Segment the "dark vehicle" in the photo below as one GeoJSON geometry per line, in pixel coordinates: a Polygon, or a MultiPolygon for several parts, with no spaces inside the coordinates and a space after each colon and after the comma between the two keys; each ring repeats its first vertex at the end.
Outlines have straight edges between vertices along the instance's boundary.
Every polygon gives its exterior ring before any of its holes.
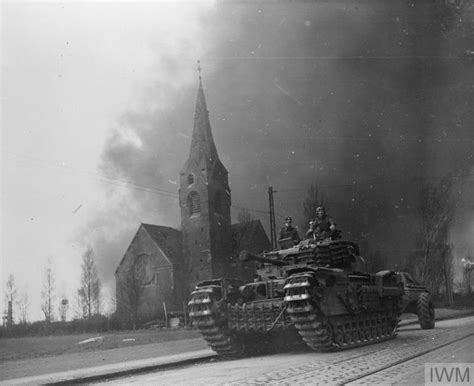
{"type": "Polygon", "coordinates": [[[431,295],[425,286],[418,283],[409,273],[403,272],[398,272],[399,275],[403,284],[404,290],[404,294],[402,304],[402,312],[407,313],[413,313],[417,315],[420,326],[423,329],[433,329],[435,326],[435,315],[434,306],[431,299],[431,295]]]}
{"type": "Polygon", "coordinates": [[[396,336],[401,309],[403,286],[399,275],[392,271],[383,271],[373,274],[354,271],[352,267],[360,257],[358,247],[354,242],[328,239],[323,241],[305,240],[294,246],[256,256],[244,251],[240,254],[240,261],[254,260],[261,263],[254,282],[246,283],[225,278],[203,281],[198,284],[189,302],[190,311],[189,315],[211,348],[220,355],[234,357],[257,351],[267,345],[271,346],[280,341],[303,341],[314,351],[326,351],[343,349],[382,341],[396,336]]]}

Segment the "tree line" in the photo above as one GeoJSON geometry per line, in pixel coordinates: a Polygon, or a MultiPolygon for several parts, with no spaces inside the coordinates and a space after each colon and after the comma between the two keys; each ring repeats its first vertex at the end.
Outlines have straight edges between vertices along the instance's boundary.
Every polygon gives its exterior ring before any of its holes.
{"type": "MultiPolygon", "coordinates": [[[[457,207],[456,186],[467,169],[465,168],[454,172],[446,174],[442,179],[436,182],[426,182],[420,186],[418,204],[411,215],[416,219],[409,230],[414,237],[414,242],[411,246],[411,252],[404,256],[400,256],[397,261],[389,261],[380,250],[372,249],[367,236],[370,232],[370,224],[362,224],[358,218],[363,218],[368,207],[368,202],[359,201],[359,207],[352,211],[353,217],[349,219],[351,231],[348,231],[349,235],[364,243],[367,250],[365,257],[367,270],[373,272],[385,269],[395,269],[410,272],[420,283],[425,284],[436,299],[443,294],[448,305],[453,305],[454,269],[454,247],[450,240],[450,233],[457,207]]],[[[322,205],[331,205],[331,197],[326,196],[317,184],[312,184],[307,191],[303,204],[303,211],[305,218],[310,218],[315,215],[316,207],[322,205]]],[[[470,282],[461,283],[470,289],[470,282]]],[[[465,256],[465,260],[470,261],[469,253],[465,256]]]]}
{"type": "MultiPolygon", "coordinates": [[[[386,269],[394,269],[411,273],[417,280],[428,288],[435,298],[439,298],[444,295],[446,303],[453,305],[454,279],[454,247],[450,239],[450,233],[457,208],[456,185],[468,171],[469,164],[445,175],[440,181],[432,182],[427,181],[420,186],[418,196],[418,203],[413,210],[412,217],[416,219],[408,231],[412,233],[414,240],[406,256],[399,256],[397,261],[390,260],[384,252],[373,247],[368,236],[371,232],[371,224],[360,220],[366,218],[369,205],[366,200],[360,200],[351,209],[351,217],[346,218],[343,227],[345,236],[364,245],[363,252],[367,271],[374,272],[386,269]]],[[[331,196],[326,194],[316,183],[312,183],[307,189],[302,204],[302,213],[305,220],[314,218],[317,206],[328,206],[330,210],[335,204],[331,196]]],[[[471,274],[465,268],[463,282],[458,284],[464,288],[464,292],[471,293],[471,274]]],[[[244,224],[254,219],[247,210],[241,210],[238,215],[238,221],[244,224]]],[[[470,264],[473,259],[468,251],[463,260],[470,264]]]]}
{"type": "MultiPolygon", "coordinates": [[[[456,183],[459,178],[459,172],[449,174],[436,183],[426,183],[420,188],[419,203],[413,214],[418,220],[411,231],[416,237],[411,253],[397,261],[398,270],[408,271],[437,297],[444,292],[448,304],[453,304],[453,290],[454,282],[453,263],[454,259],[453,246],[450,242],[449,234],[456,210],[456,200],[454,194],[456,183]]],[[[96,315],[101,315],[103,302],[101,287],[93,249],[89,246],[82,255],[81,278],[74,305],[76,319],[89,320],[96,315]]],[[[57,321],[66,321],[71,303],[64,297],[58,298],[56,289],[55,278],[51,261],[48,262],[44,272],[41,296],[41,309],[47,324],[57,321]]],[[[26,291],[19,292],[13,275],[9,275],[6,285],[6,310],[4,318],[4,325],[12,325],[15,319],[21,324],[27,323],[31,305],[26,291]]],[[[144,286],[145,273],[143,264],[136,260],[122,287],[125,292],[121,297],[129,306],[128,312],[134,321],[138,321],[138,309],[144,286]]],[[[315,216],[316,207],[322,205],[331,205],[331,197],[325,196],[316,184],[311,184],[303,201],[303,213],[305,220],[315,216]]],[[[373,272],[385,269],[395,269],[394,262],[389,262],[381,251],[370,249],[370,243],[364,256],[368,271],[373,272]]],[[[357,220],[367,208],[366,203],[362,202],[355,212],[354,221],[349,224],[349,238],[355,236],[355,241],[363,241],[365,229],[357,220]]],[[[238,216],[239,222],[245,224],[254,219],[248,211],[242,210],[238,216]]]]}
{"type": "MultiPolygon", "coordinates": [[[[74,318],[78,319],[89,320],[94,316],[101,314],[103,303],[100,278],[98,272],[93,249],[89,246],[82,256],[80,285],[76,293],[76,297],[73,302],[74,318]]],[[[44,316],[44,320],[48,325],[56,321],[67,322],[71,304],[69,299],[65,296],[58,296],[58,292],[56,286],[56,279],[52,263],[50,259],[48,259],[43,276],[40,307],[44,316]]],[[[3,320],[4,327],[11,327],[14,323],[22,324],[26,324],[30,321],[29,316],[31,309],[31,303],[27,291],[19,291],[13,274],[9,274],[6,285],[5,301],[6,305],[3,320]]]]}

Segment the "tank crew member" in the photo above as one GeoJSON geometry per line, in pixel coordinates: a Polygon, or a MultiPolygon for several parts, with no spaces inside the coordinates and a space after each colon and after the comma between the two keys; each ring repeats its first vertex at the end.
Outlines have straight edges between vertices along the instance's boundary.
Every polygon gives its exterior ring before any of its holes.
{"type": "Polygon", "coordinates": [[[325,208],[319,205],[316,210],[316,218],[309,221],[310,228],[306,233],[307,237],[313,238],[318,241],[323,240],[330,238],[334,233],[335,235],[336,225],[333,219],[327,215],[325,208]]]}
{"type": "Polygon", "coordinates": [[[301,240],[299,236],[298,232],[296,228],[292,226],[292,218],[288,216],[288,217],[285,218],[285,224],[280,230],[279,236],[279,240],[290,238],[292,239],[295,245],[299,243],[301,240]]]}

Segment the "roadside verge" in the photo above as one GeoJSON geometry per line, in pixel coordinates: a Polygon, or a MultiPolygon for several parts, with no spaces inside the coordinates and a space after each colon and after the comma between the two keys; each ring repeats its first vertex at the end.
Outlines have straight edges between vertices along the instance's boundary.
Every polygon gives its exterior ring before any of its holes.
{"type": "MultiPolygon", "coordinates": [[[[152,344],[125,349],[102,350],[102,354],[115,362],[98,366],[100,357],[97,356],[93,366],[90,362],[84,367],[66,371],[51,371],[47,374],[32,374],[27,363],[23,362],[23,370],[22,375],[30,372],[31,376],[13,377],[0,381],[0,385],[37,384],[63,384],[84,383],[105,380],[149,371],[202,363],[218,356],[206,346],[203,340],[199,339],[187,340],[157,344],[152,344]],[[141,355],[141,359],[129,360],[141,355]]],[[[436,321],[460,318],[474,314],[474,309],[462,310],[436,309],[436,321]]],[[[76,356],[68,358],[58,356],[47,358],[39,358],[43,361],[62,363],[61,370],[72,364],[78,360],[76,356]]],[[[404,314],[401,326],[405,326],[418,324],[417,316],[404,314]]],[[[91,358],[98,354],[87,353],[91,358]]],[[[21,366],[22,362],[17,364],[21,366]]]]}
{"type": "Polygon", "coordinates": [[[208,349],[173,355],[169,355],[155,358],[144,359],[119,363],[87,368],[34,376],[6,380],[1,382],[0,385],[57,384],[65,384],[84,383],[96,381],[114,377],[123,376],[149,371],[197,363],[207,360],[216,356],[214,352],[208,349]]]}

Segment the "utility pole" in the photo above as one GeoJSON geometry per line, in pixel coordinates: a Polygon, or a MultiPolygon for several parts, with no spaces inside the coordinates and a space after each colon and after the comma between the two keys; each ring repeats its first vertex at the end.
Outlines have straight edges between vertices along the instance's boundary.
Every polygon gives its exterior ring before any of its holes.
{"type": "Polygon", "coordinates": [[[273,194],[278,191],[276,191],[271,187],[268,188],[269,201],[269,205],[270,225],[270,237],[271,241],[272,249],[276,248],[277,241],[276,232],[275,213],[274,208],[274,203],[273,194]]]}

